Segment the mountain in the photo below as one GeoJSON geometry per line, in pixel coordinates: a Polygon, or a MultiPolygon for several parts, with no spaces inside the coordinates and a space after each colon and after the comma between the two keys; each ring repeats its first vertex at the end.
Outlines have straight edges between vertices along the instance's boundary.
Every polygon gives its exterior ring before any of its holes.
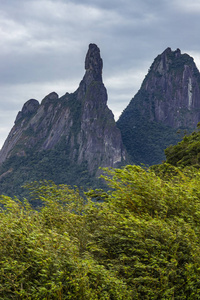
{"type": "Polygon", "coordinates": [[[55,182],[86,187],[99,186],[103,184],[97,179],[100,172],[98,167],[118,167],[127,163],[152,165],[160,163],[165,159],[164,150],[170,145],[174,145],[181,140],[185,132],[192,132],[195,128],[200,119],[200,74],[192,58],[186,54],[181,54],[180,50],[173,51],[169,48],[156,57],[138,92],[121,115],[116,125],[113,114],[107,105],[107,92],[102,79],[103,62],[101,57],[99,48],[94,44],[90,44],[85,61],[85,73],[75,93],[67,93],[60,98],[54,91],[47,96],[40,102],[32,98],[26,102],[17,116],[14,124],[0,152],[0,194],[15,195],[19,196],[24,195],[21,186],[28,182],[36,180],[51,180],[55,182]]]}
{"type": "Polygon", "coordinates": [[[186,54],[181,54],[181,50],[172,51],[169,47],[161,54],[156,57],[138,92],[130,102],[126,109],[122,113],[117,123],[118,128],[121,130],[123,142],[134,163],[139,164],[143,163],[150,165],[160,163],[165,159],[164,153],[164,149],[171,144],[176,144],[182,137],[185,131],[190,132],[194,130],[200,119],[200,74],[193,60],[193,58],[186,54]],[[177,131],[183,134],[177,134],[177,131]]]}
{"type": "Polygon", "coordinates": [[[90,44],[85,61],[85,74],[77,90],[73,93],[67,93],[60,98],[55,92],[50,93],[39,103],[36,99],[31,99],[24,104],[22,109],[18,114],[16,118],[15,123],[8,136],[0,152],[0,189],[1,193],[12,194],[21,194],[22,191],[20,186],[29,181],[46,179],[59,183],[82,185],[86,186],[92,184],[94,180],[99,174],[98,167],[115,167],[121,165],[126,159],[126,152],[122,142],[120,130],[116,126],[113,114],[107,105],[107,92],[102,80],[102,74],[103,62],[101,58],[99,48],[94,44],[90,44]]]}

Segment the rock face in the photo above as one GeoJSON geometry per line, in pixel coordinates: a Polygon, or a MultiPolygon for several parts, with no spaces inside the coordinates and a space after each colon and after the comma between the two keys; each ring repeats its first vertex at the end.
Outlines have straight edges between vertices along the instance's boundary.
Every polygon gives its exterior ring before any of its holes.
{"type": "Polygon", "coordinates": [[[200,75],[192,57],[186,54],[181,54],[180,50],[173,51],[168,47],[164,52],[155,59],[147,75],[144,80],[140,89],[122,114],[117,124],[121,130],[124,143],[129,153],[132,157],[135,163],[145,163],[149,164],[160,163],[164,158],[164,154],[163,150],[168,146],[177,142],[177,138],[174,133],[180,128],[189,130],[195,129],[197,124],[200,120],[200,75]]]}
{"type": "Polygon", "coordinates": [[[151,67],[149,74],[145,79],[141,88],[148,94],[150,119],[170,126],[175,128],[184,127],[188,127],[195,128],[200,118],[200,75],[193,60],[193,58],[186,54],[182,54],[179,49],[173,52],[169,47],[162,54],[157,57],[151,67]]]}
{"type": "MultiPolygon", "coordinates": [[[[35,154],[44,153],[47,160],[50,151],[57,149],[62,152],[62,156],[68,157],[70,164],[79,165],[85,164],[89,173],[95,175],[99,167],[115,167],[122,163],[126,160],[126,152],[123,147],[120,130],[116,126],[112,112],[107,106],[107,92],[102,80],[102,73],[103,63],[100,54],[99,48],[94,44],[90,44],[85,61],[85,74],[77,90],[71,94],[67,93],[60,98],[55,92],[49,94],[42,100],[41,104],[36,100],[32,99],[26,102],[21,110],[16,117],[15,124],[6,140],[0,153],[0,163],[6,162],[13,157],[27,158],[27,156],[33,157],[35,154]]],[[[13,166],[10,164],[9,169],[13,166]]]]}

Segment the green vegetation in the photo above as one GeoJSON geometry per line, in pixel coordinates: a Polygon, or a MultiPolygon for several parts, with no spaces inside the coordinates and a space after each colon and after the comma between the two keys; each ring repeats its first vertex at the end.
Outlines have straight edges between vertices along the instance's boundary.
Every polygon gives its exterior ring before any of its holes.
{"type": "MultiPolygon", "coordinates": [[[[185,135],[177,145],[168,147],[165,151],[166,161],[161,164],[146,168],[134,165],[128,165],[120,169],[105,169],[102,181],[97,181],[88,171],[87,163],[78,164],[72,163],[64,138],[53,150],[39,151],[26,149],[26,156],[12,156],[1,165],[0,172],[1,176],[0,191],[4,195],[0,196],[0,299],[6,300],[31,299],[114,300],[200,300],[200,132],[198,130],[189,135],[185,135]],[[90,190],[91,186],[102,186],[103,180],[107,183],[107,188],[90,190]],[[88,192],[82,191],[81,186],[88,188],[88,192]]],[[[165,159],[163,148],[175,143],[182,138],[171,128],[158,123],[149,121],[154,112],[154,105],[146,91],[140,90],[117,124],[121,130],[124,143],[134,163],[155,164],[165,159]],[[135,100],[138,108],[132,108],[135,100]],[[143,114],[144,109],[148,112],[143,114]]],[[[75,139],[75,146],[78,150],[76,138],[80,128],[80,117],[82,102],[75,100],[75,94],[68,94],[52,104],[71,107],[74,122],[72,128],[75,139]]],[[[169,67],[176,72],[182,72],[184,62],[193,63],[189,56],[183,55],[169,67]]],[[[158,89],[155,98],[164,101],[162,90],[158,89]]],[[[87,97],[91,97],[99,82],[94,82],[93,89],[88,91],[87,97]]],[[[30,126],[23,137],[35,135],[30,126]]],[[[113,126],[113,122],[107,123],[101,118],[102,126],[113,126]]],[[[45,99],[43,103],[48,108],[49,99],[45,99]]],[[[24,142],[23,138],[19,149],[15,148],[16,154],[24,142]]],[[[97,112],[97,106],[91,108],[97,112]]]]}
{"type": "Polygon", "coordinates": [[[163,150],[170,145],[174,145],[181,140],[184,130],[180,130],[180,134],[177,134],[177,129],[176,129],[154,121],[150,121],[150,113],[145,112],[144,116],[141,112],[145,109],[142,106],[143,101],[147,101],[147,106],[151,106],[151,113],[154,114],[154,110],[153,103],[149,104],[148,93],[144,91],[140,91],[135,97],[130,104],[127,110],[125,110],[117,122],[117,125],[120,130],[122,135],[122,139],[127,151],[130,156],[133,163],[139,165],[141,164],[150,165],[158,164],[165,160],[165,155],[163,150]],[[142,107],[135,108],[135,101],[142,107]]]}
{"type": "MultiPolygon", "coordinates": [[[[185,167],[186,166],[191,166],[199,168],[200,166],[200,131],[195,131],[190,135],[186,135],[181,142],[180,141],[177,145],[168,147],[165,151],[166,158],[166,162],[175,166],[185,167]]],[[[199,128],[199,123],[198,126],[199,128]]]]}
{"type": "MultiPolygon", "coordinates": [[[[38,151],[30,150],[26,156],[13,156],[7,159],[0,167],[0,174],[6,174],[1,178],[0,185],[0,193],[11,197],[16,196],[19,198],[25,197],[29,197],[28,192],[22,187],[26,184],[33,181],[50,180],[58,184],[66,183],[70,185],[76,185],[80,187],[85,187],[85,189],[93,187],[102,187],[102,181],[96,178],[91,174],[89,173],[87,163],[78,164],[71,161],[68,153],[65,148],[65,140],[52,150],[38,151]]],[[[38,203],[33,202],[33,205],[37,205],[38,203]]]]}
{"type": "MultiPolygon", "coordinates": [[[[107,182],[108,190],[96,189],[84,193],[80,188],[73,188],[68,185],[54,183],[50,181],[34,181],[25,186],[29,195],[30,203],[24,198],[22,202],[16,197],[0,196],[0,299],[47,299],[130,300],[134,299],[159,300],[169,299],[192,300],[200,299],[200,172],[199,168],[200,136],[200,130],[189,135],[184,137],[181,142],[166,149],[166,162],[148,169],[137,166],[128,165],[120,169],[104,169],[103,180],[107,182]]],[[[42,162],[46,158],[41,156],[36,168],[32,168],[33,172],[42,172],[44,166],[42,162]]],[[[18,161],[12,162],[16,172],[23,159],[18,157],[18,161]]],[[[57,154],[52,152],[49,157],[57,156],[62,150],[61,144],[57,154]]],[[[26,164],[20,170],[26,170],[26,164]]]]}
{"type": "Polygon", "coordinates": [[[31,193],[32,201],[42,201],[44,205],[39,209],[33,209],[27,201],[21,202],[16,198],[12,199],[7,196],[1,196],[0,241],[0,299],[131,299],[200,299],[200,197],[200,172],[194,168],[186,172],[172,166],[167,176],[162,179],[151,170],[145,170],[138,166],[127,166],[122,169],[107,169],[104,178],[108,183],[110,191],[106,192],[102,190],[91,190],[83,197],[78,189],[73,189],[66,185],[59,185],[49,182],[34,182],[27,187],[31,193]]]}

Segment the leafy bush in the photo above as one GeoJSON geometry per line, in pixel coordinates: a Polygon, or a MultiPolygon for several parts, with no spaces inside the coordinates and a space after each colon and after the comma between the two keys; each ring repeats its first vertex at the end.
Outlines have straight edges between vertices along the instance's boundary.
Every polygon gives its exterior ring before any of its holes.
{"type": "Polygon", "coordinates": [[[102,190],[91,190],[84,197],[78,189],[73,189],[65,185],[57,185],[52,182],[34,182],[28,186],[33,201],[42,201],[43,205],[39,210],[33,209],[27,201],[22,204],[17,198],[13,199],[5,196],[1,196],[0,243],[0,299],[136,299],[200,299],[200,240],[199,236],[200,226],[200,190],[199,186],[200,174],[198,170],[191,169],[183,172],[177,167],[166,167],[161,179],[153,170],[146,170],[136,166],[127,166],[122,169],[105,170],[107,175],[102,176],[108,183],[111,191],[106,192],[102,190]]]}
{"type": "Polygon", "coordinates": [[[191,166],[199,168],[200,166],[200,131],[194,131],[193,133],[184,137],[182,141],[177,144],[178,145],[168,147],[165,151],[166,158],[166,162],[175,166],[185,167],[187,166],[191,166]]]}

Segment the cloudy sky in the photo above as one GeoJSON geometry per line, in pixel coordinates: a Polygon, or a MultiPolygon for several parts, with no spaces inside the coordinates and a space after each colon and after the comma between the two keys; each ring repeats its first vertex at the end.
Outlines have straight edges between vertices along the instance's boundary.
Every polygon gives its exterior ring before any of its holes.
{"type": "Polygon", "coordinates": [[[89,43],[96,43],[100,49],[104,65],[103,70],[103,80],[108,92],[108,106],[113,110],[116,120],[138,90],[155,57],[169,47],[173,50],[180,48],[182,53],[187,53],[193,57],[196,64],[200,70],[200,40],[199,36],[200,22],[200,0],[194,0],[76,0],[72,1],[64,0],[0,0],[0,89],[1,93],[0,102],[0,148],[13,125],[17,113],[28,99],[34,98],[40,101],[53,90],[61,96],[67,92],[75,92],[85,72],[84,67],[84,62],[89,43]]]}

